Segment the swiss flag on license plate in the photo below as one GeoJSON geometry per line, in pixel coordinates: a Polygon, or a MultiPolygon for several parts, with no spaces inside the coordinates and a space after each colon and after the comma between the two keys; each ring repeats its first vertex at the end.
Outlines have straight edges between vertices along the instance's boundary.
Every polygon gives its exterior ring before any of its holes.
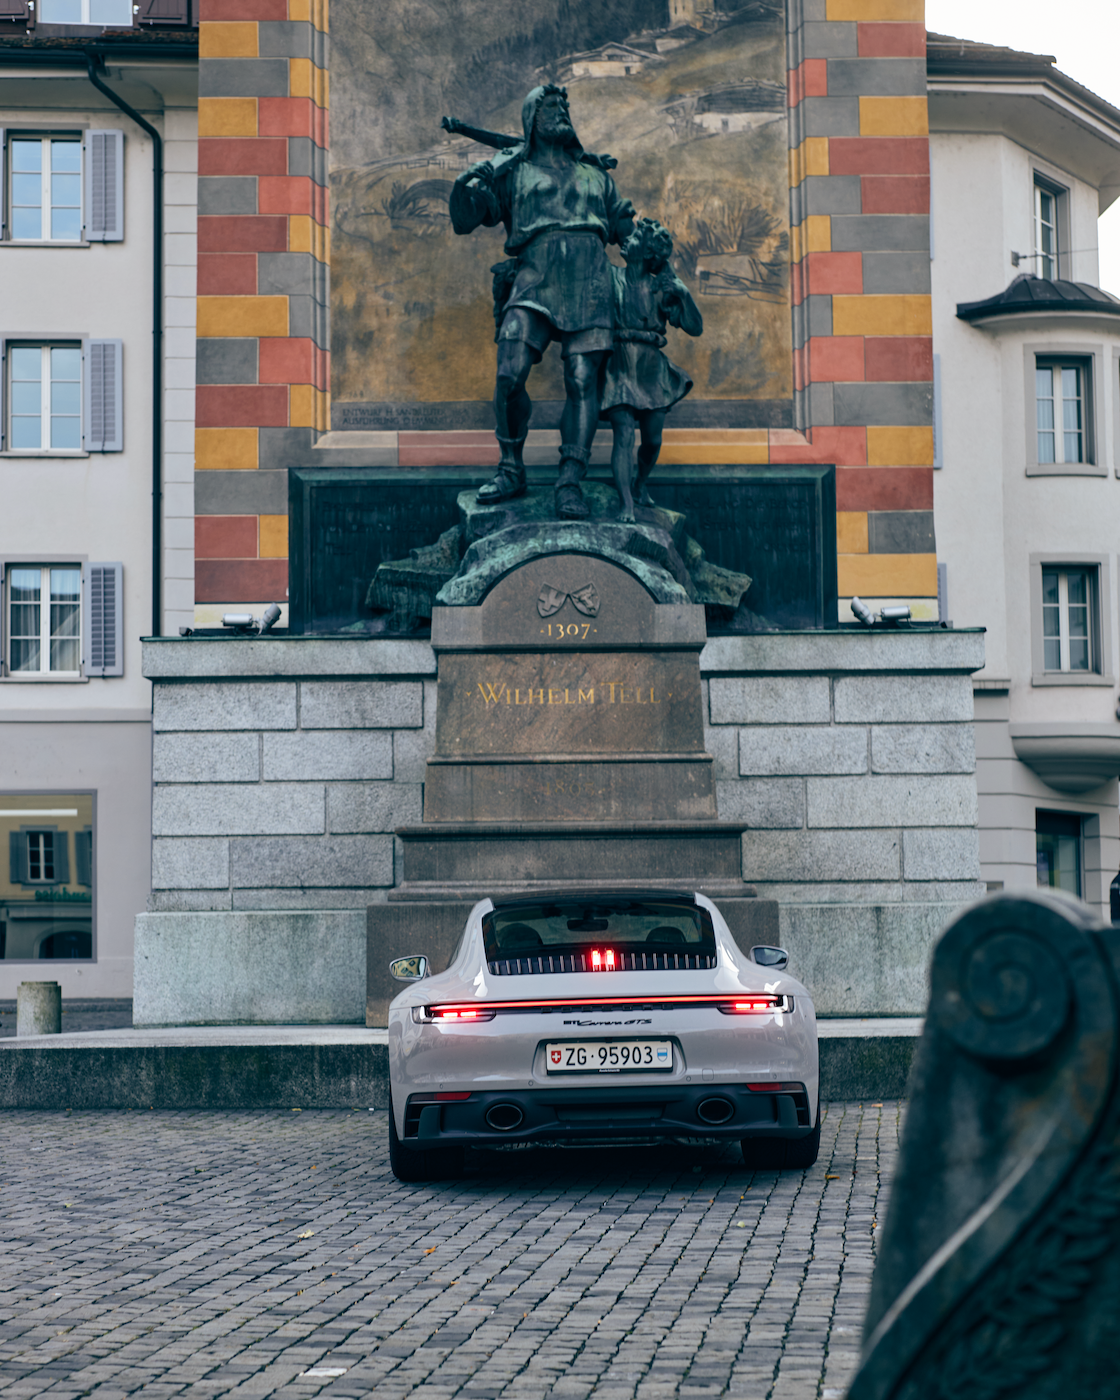
{"type": "Polygon", "coordinates": [[[561,1060],[561,1052],[558,1050],[552,1050],[550,1053],[552,1062],[555,1064],[559,1064],[561,1060]]]}

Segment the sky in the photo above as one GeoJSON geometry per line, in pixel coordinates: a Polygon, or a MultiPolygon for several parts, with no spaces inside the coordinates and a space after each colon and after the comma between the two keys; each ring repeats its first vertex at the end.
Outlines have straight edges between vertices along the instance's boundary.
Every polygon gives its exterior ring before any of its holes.
{"type": "MultiPolygon", "coordinates": [[[[1068,0],[1061,6],[1049,0],[930,0],[926,0],[927,31],[1002,45],[1024,51],[1054,55],[1058,69],[1120,108],[1120,63],[1116,62],[1120,38],[1120,9],[1115,0],[1068,0]]],[[[1120,199],[1099,221],[1100,285],[1120,297],[1120,199]]]]}

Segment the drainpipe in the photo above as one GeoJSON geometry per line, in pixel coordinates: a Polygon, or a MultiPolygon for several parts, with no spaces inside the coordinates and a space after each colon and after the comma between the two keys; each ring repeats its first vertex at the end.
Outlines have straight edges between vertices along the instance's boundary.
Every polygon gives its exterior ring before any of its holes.
{"type": "Polygon", "coordinates": [[[96,71],[105,63],[100,55],[86,53],[88,76],[94,86],[147,133],[153,141],[153,230],[152,401],[152,612],[151,635],[160,636],[162,631],[161,602],[162,545],[162,338],[163,176],[162,139],[158,131],[138,112],[107,86],[96,71]]]}

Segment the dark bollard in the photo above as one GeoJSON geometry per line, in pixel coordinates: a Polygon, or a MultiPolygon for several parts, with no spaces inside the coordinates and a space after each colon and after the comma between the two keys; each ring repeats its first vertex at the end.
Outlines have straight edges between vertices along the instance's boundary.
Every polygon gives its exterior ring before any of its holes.
{"type": "Polygon", "coordinates": [[[1000,1400],[1056,1400],[1074,1390],[1082,1398],[1117,1394],[1117,1347],[1120,1340],[1120,1110],[1116,1085],[1120,935],[1090,918],[1082,906],[1056,897],[998,895],[974,907],[950,924],[934,951],[928,1016],[909,1085],[910,1103],[865,1321],[863,1358],[847,1400],[1000,1400]]]}

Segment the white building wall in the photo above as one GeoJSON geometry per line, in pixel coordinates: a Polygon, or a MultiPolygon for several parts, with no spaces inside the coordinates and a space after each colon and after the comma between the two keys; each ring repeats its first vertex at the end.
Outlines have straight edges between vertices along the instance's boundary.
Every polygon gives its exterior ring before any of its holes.
{"type": "Polygon", "coordinates": [[[1034,253],[1033,192],[1036,171],[1068,188],[1065,276],[1096,285],[1098,191],[1001,134],[934,132],[930,139],[936,242],[932,273],[934,349],[940,358],[942,468],[933,474],[939,558],[948,566],[949,612],[955,625],[986,627],[986,666],[976,679],[976,729],[981,873],[992,886],[1023,890],[1036,885],[1035,826],[1037,810],[1077,813],[1083,819],[1083,896],[1108,918],[1108,885],[1120,864],[1120,820],[1116,779],[1088,792],[1056,791],[1018,759],[1012,744],[1011,725],[1031,723],[1116,725],[1117,679],[1120,662],[1120,609],[1117,605],[1120,532],[1120,482],[1114,469],[1120,397],[1115,391],[1120,322],[1047,316],[981,328],[957,319],[957,303],[989,299],[1036,265],[1027,258],[1014,267],[1010,253],[1034,253]],[[1038,685],[1032,681],[1030,555],[1105,556],[1109,596],[1104,610],[1105,673],[1088,685],[1038,685]],[[1095,462],[1084,475],[1027,476],[1034,435],[1033,358],[1049,348],[1096,357],[1101,367],[1093,411],[1096,440],[1095,462]]]}
{"type": "MultiPolygon", "coordinates": [[[[123,676],[102,678],[0,678],[0,792],[95,791],[95,961],[0,962],[0,999],[11,999],[22,980],[57,979],[64,997],[129,997],[132,992],[133,928],[150,890],[151,686],[142,673],[140,638],[152,632],[152,141],[133,120],[95,92],[82,69],[64,75],[55,70],[50,76],[7,78],[0,92],[0,127],[33,126],[42,131],[116,127],[124,133],[124,240],[84,247],[0,245],[0,334],[39,338],[118,337],[123,343],[123,451],[78,457],[0,455],[0,559],[47,563],[67,557],[123,563],[123,676]]],[[[162,628],[173,633],[193,620],[193,460],[197,165],[197,68],[154,70],[135,64],[110,70],[105,79],[164,136],[164,399],[162,628]]]]}

